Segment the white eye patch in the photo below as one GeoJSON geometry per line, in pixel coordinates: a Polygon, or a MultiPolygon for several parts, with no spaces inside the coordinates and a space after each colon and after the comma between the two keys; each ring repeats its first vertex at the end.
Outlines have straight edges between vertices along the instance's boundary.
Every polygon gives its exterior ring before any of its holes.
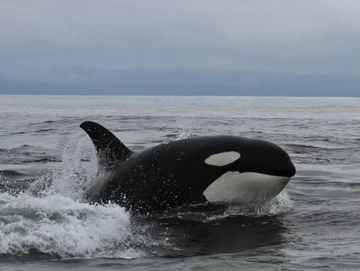
{"type": "Polygon", "coordinates": [[[208,157],[205,161],[206,164],[214,166],[225,166],[234,162],[240,158],[241,156],[241,154],[237,152],[233,151],[228,151],[230,152],[224,152],[212,155],[208,157]]]}

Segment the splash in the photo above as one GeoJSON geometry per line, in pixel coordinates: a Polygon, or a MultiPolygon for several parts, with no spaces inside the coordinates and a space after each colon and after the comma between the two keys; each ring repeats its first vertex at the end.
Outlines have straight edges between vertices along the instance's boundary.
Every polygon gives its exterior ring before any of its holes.
{"type": "Polygon", "coordinates": [[[281,193],[271,200],[260,204],[249,205],[239,206],[231,206],[226,209],[223,213],[219,215],[215,215],[208,218],[207,217],[207,221],[219,220],[228,217],[234,216],[238,216],[255,217],[253,218],[268,216],[274,216],[279,215],[288,211],[292,209],[293,205],[293,202],[285,189],[281,193]]]}
{"type": "Polygon", "coordinates": [[[174,140],[178,140],[185,139],[193,137],[197,135],[209,134],[211,130],[205,127],[205,120],[202,118],[196,117],[198,118],[192,117],[177,117],[176,120],[176,126],[179,130],[174,140]]]}
{"type": "Polygon", "coordinates": [[[130,222],[129,214],[120,206],[110,203],[102,205],[85,203],[83,199],[86,187],[96,180],[97,165],[95,151],[88,146],[92,146],[83,135],[78,134],[64,139],[59,143],[59,149],[62,154],[62,162],[58,168],[49,174],[43,176],[34,182],[27,191],[14,195],[7,193],[0,193],[0,255],[19,255],[37,253],[42,253],[62,258],[75,257],[96,257],[129,258],[139,257],[143,253],[133,248],[141,245],[143,238],[134,232],[130,222]]]}
{"type": "Polygon", "coordinates": [[[44,196],[60,194],[71,198],[71,199],[83,201],[85,192],[85,190],[97,181],[96,175],[98,170],[96,155],[95,150],[91,148],[92,144],[88,142],[89,139],[84,135],[80,133],[76,134],[76,135],[65,137],[58,143],[58,150],[61,155],[61,164],[54,170],[51,173],[40,178],[31,185],[29,189],[29,192],[38,196],[44,196]]]}
{"type": "Polygon", "coordinates": [[[205,206],[193,206],[195,209],[195,211],[190,211],[179,212],[175,214],[171,214],[163,217],[165,218],[176,217],[182,220],[187,220],[201,222],[206,223],[233,217],[241,216],[251,218],[259,218],[269,216],[276,216],[287,212],[293,208],[293,202],[285,189],[278,196],[269,201],[261,203],[245,205],[224,207],[225,208],[211,210],[207,210],[205,206]],[[197,207],[201,211],[196,211],[197,207]]]}
{"type": "Polygon", "coordinates": [[[137,257],[141,254],[132,249],[133,238],[128,214],[120,207],[114,204],[100,205],[91,205],[79,202],[60,195],[52,195],[42,198],[36,198],[26,194],[12,195],[3,192],[0,196],[0,254],[28,254],[34,251],[62,257],[62,258],[71,257],[137,257]]]}

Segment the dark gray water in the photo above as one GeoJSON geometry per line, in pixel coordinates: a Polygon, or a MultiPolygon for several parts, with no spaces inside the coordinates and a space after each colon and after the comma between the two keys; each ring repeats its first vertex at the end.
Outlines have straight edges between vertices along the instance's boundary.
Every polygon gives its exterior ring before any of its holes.
{"type": "Polygon", "coordinates": [[[330,98],[263,98],[223,97],[146,97],[0,96],[0,270],[297,270],[360,270],[360,99],[330,98]],[[220,212],[202,212],[190,211],[153,217],[132,217],[119,206],[109,203],[105,205],[91,205],[83,201],[83,189],[94,182],[97,169],[95,154],[91,141],[78,126],[83,120],[94,120],[113,131],[123,142],[136,151],[164,142],[195,136],[229,134],[270,140],[280,145],[288,151],[298,171],[285,190],[275,199],[261,206],[231,208],[220,212]]]}

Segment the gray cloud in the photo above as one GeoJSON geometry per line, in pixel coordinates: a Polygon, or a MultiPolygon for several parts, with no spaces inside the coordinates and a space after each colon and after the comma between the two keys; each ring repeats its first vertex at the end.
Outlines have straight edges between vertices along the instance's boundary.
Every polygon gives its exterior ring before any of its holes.
{"type": "Polygon", "coordinates": [[[46,80],[64,82],[79,82],[89,80],[87,73],[77,72],[79,68],[110,72],[120,70],[152,68],[233,69],[258,72],[284,72],[297,74],[355,76],[360,76],[360,28],[360,1],[311,0],[297,1],[278,0],[270,1],[248,1],[230,0],[224,1],[204,0],[180,1],[158,0],[146,1],[134,0],[130,1],[110,0],[35,0],[31,1],[19,0],[1,1],[0,16],[0,76],[26,80],[46,80]]]}

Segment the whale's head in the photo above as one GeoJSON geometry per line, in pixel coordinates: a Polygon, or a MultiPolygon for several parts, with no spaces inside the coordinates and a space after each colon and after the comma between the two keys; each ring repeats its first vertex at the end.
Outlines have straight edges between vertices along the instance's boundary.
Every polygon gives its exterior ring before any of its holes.
{"type": "Polygon", "coordinates": [[[232,143],[231,147],[227,144],[224,151],[218,151],[206,157],[204,163],[209,166],[223,169],[222,175],[209,185],[206,189],[203,194],[210,203],[217,204],[241,204],[271,199],[281,192],[296,172],[295,167],[286,151],[276,144],[263,140],[243,138],[235,138],[227,141],[232,143]]]}

